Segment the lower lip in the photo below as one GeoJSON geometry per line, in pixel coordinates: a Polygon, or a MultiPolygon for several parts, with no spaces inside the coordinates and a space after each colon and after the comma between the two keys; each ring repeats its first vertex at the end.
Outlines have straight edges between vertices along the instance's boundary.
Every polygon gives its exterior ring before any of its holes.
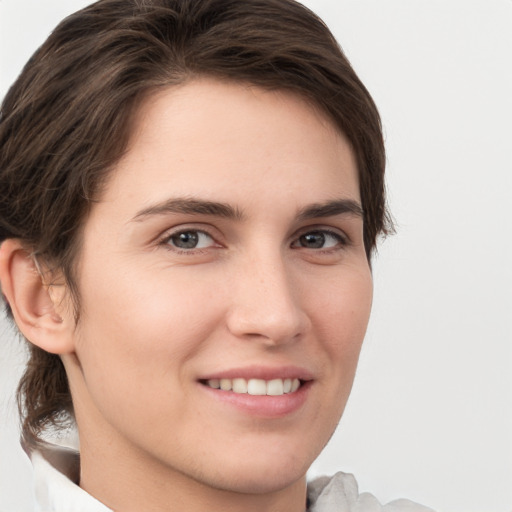
{"type": "Polygon", "coordinates": [[[270,418],[278,418],[286,416],[295,412],[301,408],[305,402],[313,382],[309,381],[302,384],[298,391],[277,396],[263,395],[254,395],[237,393],[215,389],[203,384],[199,384],[211,397],[230,406],[234,407],[242,412],[256,416],[270,418]]]}

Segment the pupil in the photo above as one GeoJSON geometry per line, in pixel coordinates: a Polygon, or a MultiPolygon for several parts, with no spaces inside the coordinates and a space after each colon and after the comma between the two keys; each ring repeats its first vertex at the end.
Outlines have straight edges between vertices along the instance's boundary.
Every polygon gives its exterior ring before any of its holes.
{"type": "Polygon", "coordinates": [[[316,233],[310,233],[306,234],[301,237],[301,242],[305,247],[314,248],[322,248],[325,243],[325,238],[324,234],[318,232],[316,233]]]}
{"type": "Polygon", "coordinates": [[[177,235],[171,238],[176,247],[190,249],[196,247],[198,243],[198,234],[194,232],[184,232],[177,235]]]}

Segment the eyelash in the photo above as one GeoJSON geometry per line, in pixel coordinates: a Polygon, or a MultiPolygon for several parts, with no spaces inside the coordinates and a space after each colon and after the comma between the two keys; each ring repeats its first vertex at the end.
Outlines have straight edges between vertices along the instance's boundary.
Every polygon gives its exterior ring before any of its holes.
{"type": "Polygon", "coordinates": [[[190,255],[201,254],[212,248],[211,246],[203,248],[193,248],[185,249],[174,246],[170,243],[172,239],[180,235],[190,233],[194,233],[202,235],[205,235],[211,239],[214,244],[217,244],[218,247],[223,247],[215,241],[215,237],[207,231],[203,229],[192,228],[188,229],[185,228],[171,233],[167,232],[160,240],[157,244],[163,246],[168,250],[180,254],[190,255]]]}
{"type": "MultiPolygon", "coordinates": [[[[335,231],[320,227],[316,228],[313,226],[304,231],[297,236],[292,245],[298,241],[303,237],[307,235],[316,234],[322,234],[320,235],[331,237],[337,241],[337,244],[333,247],[312,249],[316,252],[323,253],[331,253],[343,249],[349,245],[349,241],[347,236],[335,231]]],[[[301,248],[308,249],[307,247],[303,247],[301,248]]]]}
{"type": "MultiPolygon", "coordinates": [[[[158,245],[163,246],[168,250],[176,253],[190,256],[198,254],[202,254],[212,248],[220,248],[223,246],[216,241],[215,237],[207,231],[203,229],[192,228],[188,229],[185,228],[171,233],[168,232],[158,240],[158,245]],[[185,249],[174,246],[170,243],[172,239],[180,235],[189,233],[195,233],[201,235],[205,235],[212,240],[212,246],[201,248],[191,248],[185,249]]],[[[296,243],[304,236],[314,234],[320,234],[335,239],[338,243],[333,247],[323,248],[311,248],[298,246],[297,249],[311,249],[318,253],[331,253],[346,248],[350,242],[347,236],[336,231],[331,230],[324,228],[311,226],[296,236],[290,245],[293,248],[296,243]]]]}

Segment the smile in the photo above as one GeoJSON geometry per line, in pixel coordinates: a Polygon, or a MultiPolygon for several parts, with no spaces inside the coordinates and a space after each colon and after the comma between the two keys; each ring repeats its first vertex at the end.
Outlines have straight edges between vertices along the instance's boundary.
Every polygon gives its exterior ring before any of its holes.
{"type": "Polygon", "coordinates": [[[301,381],[296,378],[277,379],[267,380],[254,378],[250,379],[239,378],[229,379],[223,378],[221,379],[209,379],[203,383],[211,388],[226,391],[230,391],[237,394],[280,396],[282,395],[296,392],[301,387],[301,381]]]}

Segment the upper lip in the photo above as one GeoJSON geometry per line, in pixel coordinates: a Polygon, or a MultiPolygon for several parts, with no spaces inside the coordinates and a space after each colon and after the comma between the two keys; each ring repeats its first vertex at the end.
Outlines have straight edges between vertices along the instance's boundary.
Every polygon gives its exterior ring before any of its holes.
{"type": "Polygon", "coordinates": [[[276,379],[292,379],[296,378],[303,381],[313,380],[313,375],[308,369],[290,365],[285,366],[274,367],[262,366],[248,366],[236,368],[232,368],[215,372],[201,377],[199,380],[222,379],[226,379],[245,378],[246,380],[253,379],[271,380],[276,379]]]}

